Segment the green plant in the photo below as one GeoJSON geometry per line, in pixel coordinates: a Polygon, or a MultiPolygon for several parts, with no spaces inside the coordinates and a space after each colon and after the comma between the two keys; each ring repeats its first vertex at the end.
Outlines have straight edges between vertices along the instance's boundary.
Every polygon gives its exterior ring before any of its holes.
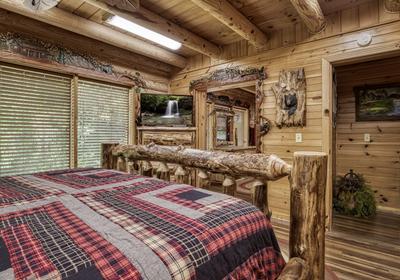
{"type": "Polygon", "coordinates": [[[350,170],[350,172],[344,176],[338,176],[335,183],[334,192],[333,203],[333,207],[335,211],[342,214],[351,215],[357,217],[367,217],[374,216],[376,212],[376,203],[373,192],[368,184],[362,174],[357,174],[350,170]]]}

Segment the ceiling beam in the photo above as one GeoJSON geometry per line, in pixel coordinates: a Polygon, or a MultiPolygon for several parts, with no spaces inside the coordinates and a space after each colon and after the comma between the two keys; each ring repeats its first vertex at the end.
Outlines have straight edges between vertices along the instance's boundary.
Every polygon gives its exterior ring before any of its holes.
{"type": "Polygon", "coordinates": [[[186,59],[181,56],[133,37],[114,30],[108,27],[83,18],[55,7],[43,12],[36,12],[31,10],[23,5],[22,1],[8,0],[0,0],[0,8],[38,20],[81,35],[107,43],[111,45],[125,49],[166,63],[172,65],[182,68],[186,67],[186,59]]]}
{"type": "Polygon", "coordinates": [[[111,6],[99,0],[85,0],[85,2],[110,13],[118,16],[166,36],[179,42],[183,45],[195,51],[214,58],[218,58],[221,52],[220,48],[216,44],[212,43],[197,35],[187,30],[149,10],[148,10],[142,6],[134,12],[127,12],[111,6]]]}
{"type": "Polygon", "coordinates": [[[302,19],[304,23],[312,34],[316,34],[323,30],[326,26],[326,20],[323,13],[321,8],[317,0],[290,0],[290,1],[302,19]]]}
{"type": "Polygon", "coordinates": [[[400,1],[398,0],[385,0],[384,3],[385,10],[392,13],[396,13],[400,12],[400,1]]]}
{"type": "Polygon", "coordinates": [[[201,8],[209,13],[214,17],[221,22],[226,25],[238,34],[245,39],[251,44],[259,48],[265,47],[268,40],[265,34],[256,26],[251,22],[231,4],[226,0],[192,0],[192,2],[201,8]]]}

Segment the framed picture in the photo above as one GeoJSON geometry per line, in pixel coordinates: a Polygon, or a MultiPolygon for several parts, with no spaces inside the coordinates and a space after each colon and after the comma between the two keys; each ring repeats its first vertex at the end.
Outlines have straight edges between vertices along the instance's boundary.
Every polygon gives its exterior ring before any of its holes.
{"type": "Polygon", "coordinates": [[[400,120],[400,84],[383,84],[381,85],[369,85],[357,87],[354,87],[355,100],[356,104],[356,121],[375,121],[396,120],[400,120]]]}

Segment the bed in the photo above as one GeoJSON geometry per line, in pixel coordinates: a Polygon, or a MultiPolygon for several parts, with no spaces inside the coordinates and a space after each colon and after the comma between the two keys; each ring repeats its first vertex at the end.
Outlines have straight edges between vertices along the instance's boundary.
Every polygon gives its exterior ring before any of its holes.
{"type": "MultiPolygon", "coordinates": [[[[132,156],[139,146],[103,145],[103,168],[90,168],[61,170],[16,176],[0,177],[0,279],[218,279],[286,279],[305,279],[310,276],[307,262],[300,258],[292,258],[286,266],[268,216],[259,208],[238,198],[177,182],[171,182],[151,177],[134,174],[135,161],[143,158],[132,156]]],[[[153,149],[158,147],[146,146],[153,149]]]]}

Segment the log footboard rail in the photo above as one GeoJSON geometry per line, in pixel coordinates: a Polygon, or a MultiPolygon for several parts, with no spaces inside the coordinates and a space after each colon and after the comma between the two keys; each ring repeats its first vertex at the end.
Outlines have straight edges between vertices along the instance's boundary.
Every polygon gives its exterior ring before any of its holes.
{"type": "Polygon", "coordinates": [[[257,154],[242,154],[217,151],[207,151],[188,148],[180,146],[162,146],[153,144],[141,145],[102,144],[102,167],[108,169],[114,169],[131,173],[139,172],[147,177],[155,175],[162,180],[170,180],[172,175],[176,183],[189,183],[190,175],[190,170],[196,170],[196,187],[208,188],[209,182],[209,173],[216,173],[224,174],[225,178],[222,184],[224,193],[234,195],[236,190],[236,179],[244,177],[255,177],[252,189],[252,203],[267,215],[271,213],[268,206],[268,181],[274,181],[287,176],[290,184],[290,208],[289,261],[280,275],[278,280],[299,279],[324,279],[325,257],[325,192],[327,176],[327,154],[318,152],[294,152],[292,166],[275,155],[257,154]],[[167,163],[174,164],[174,169],[171,175],[167,163]],[[156,168],[152,166],[152,162],[159,162],[156,168]]]}

